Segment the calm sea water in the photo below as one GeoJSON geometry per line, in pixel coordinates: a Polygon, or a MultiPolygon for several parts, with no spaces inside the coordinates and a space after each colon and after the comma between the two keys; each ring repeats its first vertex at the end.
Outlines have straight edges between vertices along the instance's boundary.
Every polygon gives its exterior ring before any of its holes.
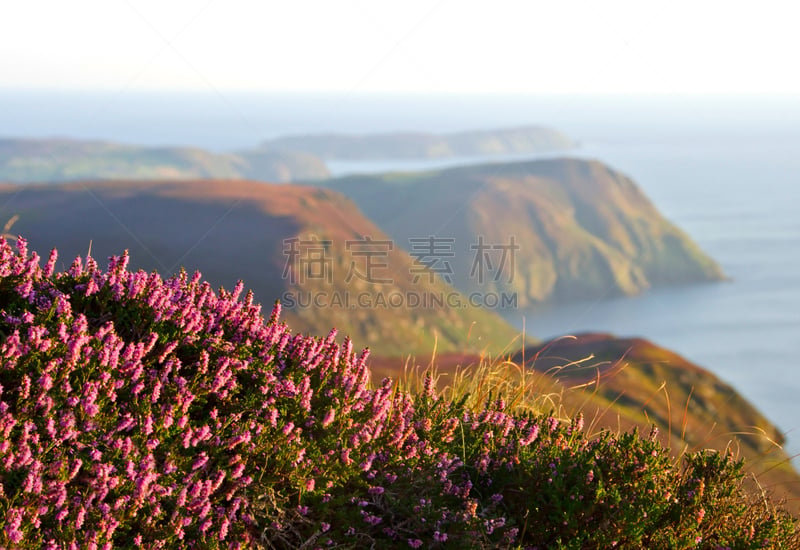
{"type": "MultiPolygon", "coordinates": [[[[122,93],[0,93],[0,135],[38,137],[58,135],[156,145],[195,145],[220,151],[251,147],[263,139],[286,133],[330,131],[351,132],[406,130],[444,131],[531,123],[555,126],[582,143],[571,155],[599,159],[634,178],[663,213],[689,233],[733,278],[730,282],[652,291],[640,297],[575,304],[546,311],[519,312],[513,320],[540,338],[584,331],[608,331],[623,336],[644,336],[713,371],[740,391],[787,433],[789,452],[800,454],[800,373],[797,360],[800,336],[800,98],[795,96],[723,97],[654,96],[648,97],[394,97],[228,94],[163,95],[122,93]]],[[[335,173],[429,168],[446,163],[332,163],[335,173]]]]}
{"type": "Polygon", "coordinates": [[[519,312],[515,320],[520,326],[524,317],[526,329],[534,335],[549,336],[601,329],[618,334],[644,336],[679,353],[716,373],[739,390],[787,433],[789,452],[800,454],[800,374],[797,351],[800,344],[800,215],[796,209],[800,198],[800,138],[721,140],[715,143],[588,144],[585,151],[634,177],[664,214],[690,234],[721,265],[732,280],[728,282],[659,290],[631,299],[603,300],[536,313],[519,312]]]}

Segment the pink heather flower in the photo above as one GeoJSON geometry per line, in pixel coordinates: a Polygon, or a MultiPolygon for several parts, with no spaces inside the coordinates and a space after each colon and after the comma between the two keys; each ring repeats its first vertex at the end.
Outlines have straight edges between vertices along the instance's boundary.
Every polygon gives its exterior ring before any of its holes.
{"type": "Polygon", "coordinates": [[[376,487],[370,487],[368,491],[369,494],[375,496],[380,495],[384,493],[384,488],[379,486],[374,486],[376,487]]]}
{"type": "Polygon", "coordinates": [[[123,458],[127,458],[131,452],[133,448],[133,443],[130,437],[125,437],[125,439],[123,440],[121,449],[123,458]]]}
{"type": "Polygon", "coordinates": [[[369,525],[374,526],[380,523],[383,519],[379,517],[371,514],[366,513],[362,511],[362,514],[364,514],[364,521],[369,524],[369,525]]]}
{"type": "MultiPolygon", "coordinates": [[[[203,425],[195,431],[193,440],[192,441],[192,445],[197,445],[200,441],[205,441],[211,437],[211,428],[208,427],[208,425],[203,425]]],[[[242,441],[250,441],[250,432],[246,432],[238,437],[242,437],[242,441]]]]}
{"type": "Polygon", "coordinates": [[[234,468],[231,474],[231,479],[237,479],[241,476],[245,469],[245,464],[243,463],[238,463],[234,468]]]}
{"type": "Polygon", "coordinates": [[[78,530],[82,527],[85,519],[86,509],[82,506],[80,506],[74,523],[74,528],[78,530]]]}
{"type": "Polygon", "coordinates": [[[185,505],[187,496],[187,487],[184,486],[179,493],[177,498],[176,501],[176,507],[179,508],[185,505]]]}
{"type": "Polygon", "coordinates": [[[435,388],[433,376],[429,373],[427,373],[424,380],[423,391],[424,395],[434,398],[436,397],[436,393],[435,388]]]}
{"type": "Polygon", "coordinates": [[[372,460],[373,460],[369,455],[367,459],[359,465],[360,469],[365,472],[366,472],[372,468],[372,460]]]}
{"type": "Polygon", "coordinates": [[[77,475],[83,463],[81,459],[79,458],[75,460],[75,461],[72,468],[69,473],[68,478],[70,480],[74,479],[77,475]]]}
{"type": "Polygon", "coordinates": [[[22,541],[23,537],[23,533],[20,529],[23,518],[23,510],[19,508],[10,508],[6,515],[6,521],[5,532],[9,539],[13,543],[18,543],[22,541]]]}
{"type": "Polygon", "coordinates": [[[442,533],[438,531],[435,531],[433,535],[434,541],[439,542],[445,542],[448,538],[447,534],[446,533],[442,533]]]}
{"type": "Polygon", "coordinates": [[[42,274],[44,278],[49,278],[53,275],[58,255],[56,249],[51,249],[48,261],[44,269],[42,274]]]}
{"type": "Polygon", "coordinates": [[[413,548],[417,548],[421,547],[423,543],[420,539],[408,539],[408,545],[413,548]]]}
{"type": "Polygon", "coordinates": [[[535,424],[529,428],[527,433],[524,438],[520,440],[520,445],[526,446],[535,441],[538,436],[539,430],[539,426],[535,424]]]}
{"type": "Polygon", "coordinates": [[[94,277],[90,277],[89,281],[85,286],[85,290],[84,295],[88,297],[98,292],[99,288],[96,281],[95,281],[94,277]]]}
{"type": "Polygon", "coordinates": [[[305,485],[305,490],[310,492],[314,490],[315,486],[315,481],[313,478],[311,479],[306,480],[305,485]]]}
{"type": "Polygon", "coordinates": [[[56,315],[60,316],[64,315],[69,316],[72,314],[71,305],[67,297],[63,295],[56,296],[56,315]]]}
{"type": "Polygon", "coordinates": [[[222,541],[223,540],[227,537],[229,525],[229,521],[227,517],[224,517],[220,525],[218,538],[222,541]]]}
{"type": "Polygon", "coordinates": [[[22,382],[19,391],[19,399],[23,400],[28,399],[30,391],[31,386],[31,382],[30,378],[25,374],[22,378],[22,382]]]}
{"type": "Polygon", "coordinates": [[[327,427],[329,425],[334,421],[335,417],[335,410],[332,408],[328,410],[328,411],[323,419],[322,424],[323,427],[327,427]]]}
{"type": "Polygon", "coordinates": [[[211,502],[207,500],[206,500],[198,514],[199,518],[202,518],[200,519],[206,518],[209,514],[211,510],[211,502]]]}
{"type": "Polygon", "coordinates": [[[202,468],[208,462],[209,458],[205,452],[202,452],[195,461],[192,467],[192,470],[196,470],[202,468]]]}
{"type": "Polygon", "coordinates": [[[278,412],[277,410],[273,408],[274,409],[268,409],[265,416],[266,416],[267,420],[269,423],[273,428],[277,427],[278,412]]]}
{"type": "Polygon", "coordinates": [[[182,445],[184,448],[188,448],[192,445],[193,435],[193,429],[189,426],[182,435],[182,445]]]}
{"type": "Polygon", "coordinates": [[[35,459],[29,467],[29,471],[23,486],[23,491],[35,494],[41,494],[43,489],[42,484],[42,479],[41,475],[43,468],[42,463],[35,459]]]}
{"type": "Polygon", "coordinates": [[[160,397],[161,389],[162,385],[160,381],[156,380],[154,383],[152,392],[150,400],[153,403],[157,403],[160,397]]]}
{"type": "Polygon", "coordinates": [[[61,524],[66,517],[67,517],[69,512],[68,508],[63,508],[56,514],[55,518],[58,523],[61,524]]]}

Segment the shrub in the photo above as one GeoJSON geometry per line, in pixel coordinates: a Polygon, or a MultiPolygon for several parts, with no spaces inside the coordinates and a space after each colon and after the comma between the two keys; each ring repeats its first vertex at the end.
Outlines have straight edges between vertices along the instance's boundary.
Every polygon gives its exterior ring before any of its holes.
{"type": "Polygon", "coordinates": [[[112,258],[104,273],[91,258],[77,259],[67,272],[55,273],[55,251],[43,268],[20,237],[16,250],[0,241],[0,547],[17,548],[299,548],[607,548],[726,548],[785,547],[796,542],[794,520],[765,501],[749,503],[741,487],[741,462],[713,452],[692,454],[676,465],[657,441],[633,433],[584,435],[580,416],[567,424],[546,415],[508,413],[502,397],[494,396],[477,410],[437,394],[430,376],[419,393],[400,392],[388,378],[378,387],[370,387],[366,351],[356,354],[349,339],[338,345],[335,330],[326,339],[294,335],[279,320],[279,305],[266,321],[250,295],[239,299],[243,286],[216,292],[196,274],[162,279],[157,273],[129,272],[127,255],[112,258]]]}

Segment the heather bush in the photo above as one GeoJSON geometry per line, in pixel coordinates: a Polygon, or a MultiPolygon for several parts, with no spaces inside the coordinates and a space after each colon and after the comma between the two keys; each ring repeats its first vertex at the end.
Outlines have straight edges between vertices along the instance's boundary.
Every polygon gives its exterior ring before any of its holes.
{"type": "Polygon", "coordinates": [[[483,400],[480,407],[438,394],[430,376],[416,393],[401,391],[389,379],[371,388],[366,352],[355,353],[349,340],[337,344],[335,330],[326,339],[294,335],[280,322],[278,305],[267,320],[240,283],[232,292],[215,291],[198,275],[181,274],[164,281],[157,273],[129,272],[127,255],[111,258],[105,272],[91,258],[77,259],[66,272],[55,273],[55,251],[43,268],[20,237],[15,250],[3,239],[0,245],[0,548],[609,548],[737,548],[790,547],[796,543],[794,521],[765,500],[749,501],[741,488],[741,462],[715,452],[692,453],[676,464],[653,437],[605,432],[586,436],[580,417],[565,423],[545,414],[509,413],[501,395],[483,400]]]}

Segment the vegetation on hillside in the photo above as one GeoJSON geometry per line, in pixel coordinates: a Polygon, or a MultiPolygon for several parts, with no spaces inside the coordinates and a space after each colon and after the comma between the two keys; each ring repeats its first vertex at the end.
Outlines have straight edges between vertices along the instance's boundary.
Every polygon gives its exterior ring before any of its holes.
{"type": "Polygon", "coordinates": [[[432,236],[439,240],[440,248],[446,252],[453,284],[464,292],[517,292],[520,308],[544,302],[565,302],[637,294],[653,286],[722,280],[722,269],[676,226],[664,218],[633,180],[597,161],[568,158],[542,160],[466,166],[416,173],[396,173],[343,177],[319,183],[345,194],[386,233],[413,252],[413,239],[432,236]],[[480,277],[474,268],[479,260],[496,265],[490,276],[480,277]]]}
{"type": "Polygon", "coordinates": [[[323,160],[308,153],[296,152],[278,152],[252,149],[233,153],[217,153],[193,147],[147,147],[100,141],[88,141],[68,139],[7,139],[0,139],[0,181],[20,183],[110,179],[171,179],[220,178],[260,179],[265,181],[282,182],[318,179],[330,176],[323,160]]]}
{"type": "Polygon", "coordinates": [[[271,303],[280,298],[285,306],[283,315],[295,331],[325,336],[333,325],[351,337],[357,346],[367,347],[378,355],[423,354],[438,346],[441,351],[499,352],[519,334],[494,311],[480,307],[416,261],[360,212],[354,203],[335,191],[296,185],[267,185],[257,181],[186,181],[75,182],[58,185],[27,185],[23,194],[15,185],[0,185],[0,200],[8,216],[20,215],[13,231],[26,235],[33,247],[57,247],[68,259],[87,252],[90,244],[97,257],[107,257],[129,248],[134,268],[160,271],[165,277],[184,266],[190,271],[199,270],[215,286],[233,287],[240,278],[246,280],[259,302],[271,303]]]}
{"type": "Polygon", "coordinates": [[[466,396],[452,400],[437,393],[431,376],[416,393],[398,389],[390,378],[370,388],[365,352],[355,353],[349,340],[338,345],[335,330],[326,339],[294,335],[278,320],[279,307],[265,320],[250,294],[241,300],[242,287],[216,292],[198,276],[184,273],[164,281],[157,273],[129,272],[127,255],[112,257],[104,273],[91,258],[76,260],[66,272],[57,272],[55,251],[43,267],[21,238],[15,250],[0,239],[0,546],[11,548],[420,548],[785,548],[798,546],[795,521],[764,498],[750,500],[741,487],[741,463],[723,453],[699,452],[675,462],[654,437],[628,433],[585,434],[582,416],[565,422],[539,411],[511,412],[502,394],[469,406],[466,396]]]}

